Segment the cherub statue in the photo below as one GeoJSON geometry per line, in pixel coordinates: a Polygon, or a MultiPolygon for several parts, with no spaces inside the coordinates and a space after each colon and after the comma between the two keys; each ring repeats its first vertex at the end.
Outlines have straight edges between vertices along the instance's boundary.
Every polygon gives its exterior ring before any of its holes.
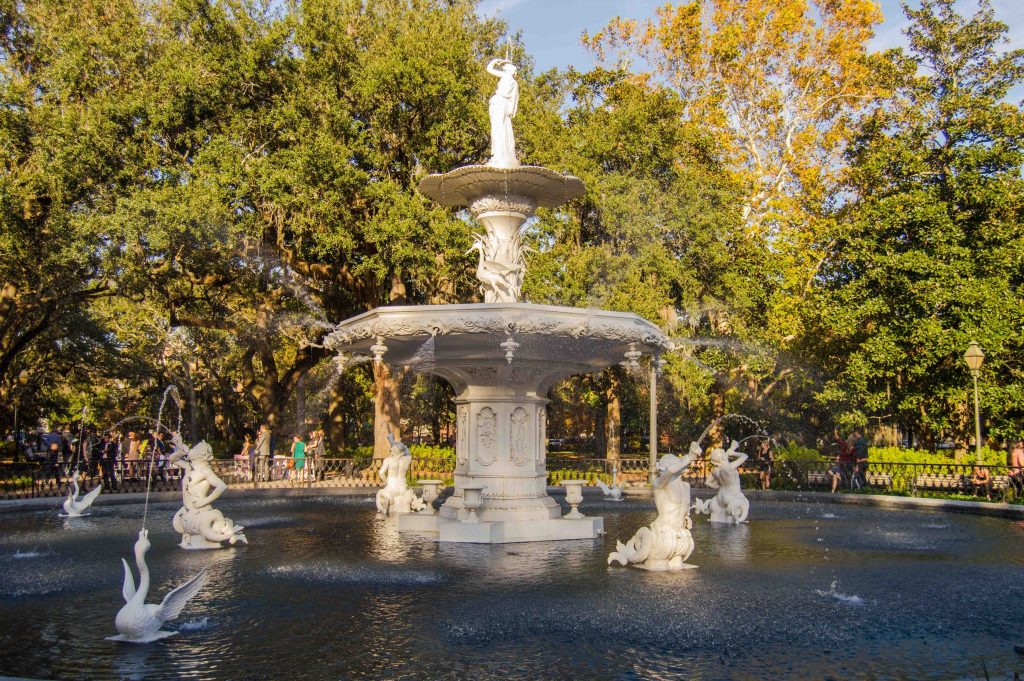
{"type": "Polygon", "coordinates": [[[425,504],[407,484],[407,473],[412,461],[411,453],[406,445],[389,433],[388,438],[391,445],[389,456],[383,460],[379,472],[381,479],[385,480],[385,487],[378,491],[376,495],[376,504],[379,512],[384,515],[391,513],[409,513],[413,511],[419,511],[425,509],[425,504]]]}
{"type": "Polygon", "coordinates": [[[735,451],[740,444],[733,440],[728,451],[714,447],[710,456],[710,462],[714,467],[707,482],[708,486],[718,490],[716,496],[705,502],[698,501],[695,507],[696,513],[709,513],[711,522],[738,524],[744,522],[748,516],[749,502],[742,493],[741,484],[738,468],[748,459],[748,455],[735,451]]]}
{"type": "Polygon", "coordinates": [[[517,67],[508,59],[494,59],[486,66],[488,73],[499,78],[495,94],[489,99],[489,113],[491,132],[491,151],[492,157],[488,164],[501,168],[518,167],[519,163],[516,156],[513,130],[511,119],[517,114],[519,94],[516,78],[517,67]]]}
{"type": "Polygon", "coordinates": [[[608,563],[617,562],[621,565],[631,564],[650,570],[677,570],[686,567],[685,561],[693,551],[694,545],[690,529],[692,525],[689,517],[690,503],[690,486],[680,478],[696,457],[692,444],[690,452],[681,458],[671,454],[664,455],[657,463],[658,476],[653,483],[653,492],[658,515],[650,527],[641,527],[627,543],[617,542],[616,551],[609,554],[608,563]]]}
{"type": "Polygon", "coordinates": [[[247,543],[242,526],[236,525],[220,511],[212,508],[212,503],[222,496],[227,486],[212,469],[209,462],[212,458],[212,448],[204,440],[187,450],[178,433],[173,433],[171,440],[174,450],[168,461],[183,471],[182,491],[183,497],[183,506],[175,515],[173,521],[174,529],[183,535],[180,547],[188,549],[203,549],[222,548],[224,540],[233,545],[238,542],[247,543]]]}

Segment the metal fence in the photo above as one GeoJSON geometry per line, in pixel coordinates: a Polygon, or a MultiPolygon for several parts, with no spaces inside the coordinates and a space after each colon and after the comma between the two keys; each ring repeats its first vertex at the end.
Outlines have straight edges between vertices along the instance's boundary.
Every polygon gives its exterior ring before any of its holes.
{"type": "MultiPolygon", "coordinates": [[[[883,493],[909,495],[965,496],[1009,500],[1021,493],[1021,483],[1011,479],[1005,466],[984,466],[987,480],[975,475],[975,467],[968,464],[918,464],[871,462],[863,471],[852,465],[835,466],[831,461],[777,461],[771,464],[751,460],[739,469],[745,489],[759,489],[768,481],[770,489],[830,491],[835,480],[837,492],[883,493]]],[[[377,488],[384,483],[378,478],[379,460],[343,458],[307,459],[299,466],[289,456],[257,461],[254,468],[248,459],[214,460],[210,464],[219,477],[231,488],[377,488]]],[[[27,463],[0,465],[0,499],[66,496],[75,467],[83,492],[104,481],[103,469],[68,464],[27,463]]],[[[548,485],[556,485],[567,479],[584,479],[589,486],[600,480],[608,484],[627,483],[632,486],[645,486],[649,478],[648,458],[557,458],[547,459],[548,485]]],[[[150,466],[148,461],[119,462],[107,476],[104,494],[144,492],[148,484],[151,491],[177,491],[181,485],[181,471],[173,467],[150,466]]],[[[410,482],[437,478],[451,485],[455,463],[452,457],[414,457],[409,473],[410,482]]],[[[704,460],[691,465],[684,479],[694,488],[706,488],[710,465],[704,460]]]]}

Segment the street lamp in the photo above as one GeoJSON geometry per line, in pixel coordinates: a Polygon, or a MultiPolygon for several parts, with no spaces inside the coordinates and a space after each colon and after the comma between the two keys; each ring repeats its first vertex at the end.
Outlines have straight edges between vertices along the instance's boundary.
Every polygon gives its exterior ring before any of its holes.
{"type": "Polygon", "coordinates": [[[970,344],[963,357],[973,378],[974,386],[974,393],[976,436],[976,461],[979,466],[982,462],[981,446],[981,434],[979,400],[978,393],[978,377],[985,356],[976,341],[972,341],[970,344]]]}
{"type": "MultiPolygon", "coordinates": [[[[16,452],[15,457],[22,455],[22,446],[20,434],[18,426],[18,409],[20,401],[20,394],[14,401],[14,431],[16,452]]],[[[17,382],[19,387],[24,387],[28,382],[29,376],[27,370],[22,370],[17,377],[17,382]]]]}

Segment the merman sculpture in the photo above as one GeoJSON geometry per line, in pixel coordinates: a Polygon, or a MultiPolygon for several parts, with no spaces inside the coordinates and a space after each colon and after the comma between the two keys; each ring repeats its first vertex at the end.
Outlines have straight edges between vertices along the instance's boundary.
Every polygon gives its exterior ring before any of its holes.
{"type": "Polygon", "coordinates": [[[178,632],[160,630],[164,623],[177,618],[188,601],[197,594],[204,584],[206,576],[206,567],[192,578],[167,594],[159,605],[145,603],[150,583],[150,577],[144,554],[152,547],[148,539],[148,531],[144,529],[139,531],[139,537],[134,548],[136,563],[141,577],[137,590],[129,564],[122,558],[125,573],[122,592],[125,604],[116,615],[115,626],[119,634],[108,638],[110,640],[143,643],[154,641],[172,635],[178,632]]]}
{"type": "Polygon", "coordinates": [[[385,480],[385,487],[378,491],[376,495],[376,504],[379,512],[384,515],[393,514],[405,514],[426,509],[425,504],[407,484],[407,473],[412,461],[411,453],[406,445],[389,433],[388,438],[391,445],[389,456],[383,460],[379,472],[381,479],[385,480]]]}
{"type": "Polygon", "coordinates": [[[96,487],[84,496],[79,495],[79,487],[77,474],[72,476],[73,490],[69,488],[67,499],[63,503],[64,515],[71,517],[78,517],[84,515],[102,491],[102,485],[98,484],[96,487]]]}
{"type": "Polygon", "coordinates": [[[211,507],[228,487],[214,472],[209,464],[213,449],[203,440],[187,451],[178,433],[174,433],[171,440],[174,450],[168,462],[185,472],[182,483],[183,507],[174,515],[173,528],[182,535],[181,547],[187,549],[220,549],[225,541],[232,545],[238,542],[248,543],[241,526],[235,524],[220,511],[211,507]]]}
{"type": "Polygon", "coordinates": [[[714,447],[710,456],[710,462],[714,467],[707,482],[708,486],[719,490],[711,500],[697,502],[694,507],[696,513],[710,513],[710,522],[736,524],[743,523],[747,519],[749,508],[749,502],[742,493],[741,482],[738,469],[747,459],[747,455],[736,451],[740,444],[733,440],[728,451],[714,447]]]}
{"type": "Polygon", "coordinates": [[[690,452],[681,458],[671,454],[664,455],[657,463],[658,476],[653,483],[653,492],[658,515],[650,526],[640,528],[627,543],[617,542],[615,551],[608,556],[608,565],[616,562],[624,566],[631,564],[636,567],[654,571],[677,570],[692,566],[684,563],[695,547],[690,530],[692,524],[689,516],[690,504],[690,486],[680,478],[699,453],[700,447],[692,443],[690,452]]]}

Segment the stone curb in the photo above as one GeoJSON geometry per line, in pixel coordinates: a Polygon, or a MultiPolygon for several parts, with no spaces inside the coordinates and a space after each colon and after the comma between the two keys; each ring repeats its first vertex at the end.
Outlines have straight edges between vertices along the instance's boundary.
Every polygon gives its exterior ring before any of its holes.
{"type": "MultiPolygon", "coordinates": [[[[376,492],[376,488],[354,487],[339,487],[335,488],[228,488],[221,498],[239,498],[253,496],[278,497],[295,497],[329,495],[348,496],[365,496],[371,499],[376,492]]],[[[0,501],[0,513],[51,509],[59,511],[65,497],[42,497],[0,501]]],[[[126,493],[124,494],[100,495],[93,506],[98,507],[123,505],[144,502],[145,493],[126,493]]],[[[181,501],[181,491],[171,492],[152,492],[149,497],[151,502],[181,501]]]]}
{"type": "MultiPolygon", "coordinates": [[[[1024,520],[1024,505],[896,496],[818,492],[748,490],[744,494],[751,500],[846,504],[895,509],[933,510],[1018,520],[1024,520]]],[[[223,498],[264,497],[299,497],[328,495],[373,497],[377,488],[355,487],[317,488],[262,488],[256,489],[235,487],[226,490],[223,498]]],[[[0,514],[30,510],[60,510],[63,497],[37,498],[0,501],[0,514]]],[[[131,493],[102,496],[96,502],[97,507],[121,505],[144,502],[145,493],[131,493]]],[[[651,488],[628,488],[622,492],[625,497],[637,499],[651,499],[651,488]]],[[[180,500],[181,492],[157,492],[149,494],[151,501],[159,502],[180,500]]],[[[691,491],[695,498],[706,498],[713,496],[715,490],[699,488],[691,491]]],[[[584,488],[584,496],[591,500],[604,496],[595,488],[584,488]]],[[[548,487],[548,493],[554,496],[564,496],[565,490],[562,486],[548,487]]]]}

